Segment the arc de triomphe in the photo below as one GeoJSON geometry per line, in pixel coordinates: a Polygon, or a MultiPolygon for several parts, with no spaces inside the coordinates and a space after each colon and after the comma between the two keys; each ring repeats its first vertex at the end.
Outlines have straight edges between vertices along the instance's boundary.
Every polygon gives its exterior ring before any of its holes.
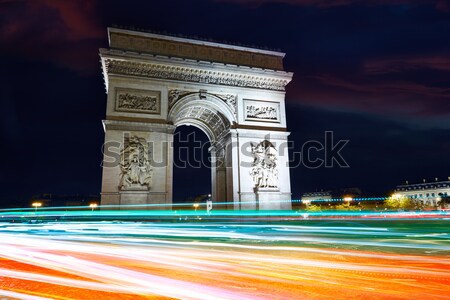
{"type": "Polygon", "coordinates": [[[231,209],[291,209],[291,194],[287,147],[287,138],[285,110],[285,87],[294,75],[283,70],[284,53],[121,29],[108,28],[109,49],[99,49],[107,93],[107,107],[106,118],[103,122],[105,133],[104,160],[101,201],[103,205],[148,204],[168,204],[169,209],[172,202],[173,134],[178,125],[193,125],[203,130],[211,141],[212,198],[214,202],[228,202],[231,209]]]}

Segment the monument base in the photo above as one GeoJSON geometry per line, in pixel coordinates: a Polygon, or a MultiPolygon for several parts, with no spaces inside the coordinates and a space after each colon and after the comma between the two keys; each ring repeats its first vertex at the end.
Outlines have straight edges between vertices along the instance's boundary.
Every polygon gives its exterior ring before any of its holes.
{"type": "Polygon", "coordinates": [[[291,193],[280,192],[279,188],[255,188],[255,190],[252,194],[251,192],[245,193],[241,193],[241,198],[240,207],[235,207],[235,209],[248,210],[292,210],[291,197],[291,193]]]}
{"type": "Polygon", "coordinates": [[[167,201],[167,193],[152,192],[140,190],[123,190],[118,193],[102,193],[102,205],[113,205],[118,207],[108,207],[104,209],[114,209],[137,210],[172,210],[172,203],[167,201]]]}
{"type": "Polygon", "coordinates": [[[282,193],[279,189],[275,188],[255,188],[256,199],[258,204],[258,210],[292,210],[291,199],[291,193],[282,193]]]}

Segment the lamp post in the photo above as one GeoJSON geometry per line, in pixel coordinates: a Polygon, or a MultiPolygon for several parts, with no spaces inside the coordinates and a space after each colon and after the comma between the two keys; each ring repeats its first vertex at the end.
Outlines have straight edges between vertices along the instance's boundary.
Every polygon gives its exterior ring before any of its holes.
{"type": "Polygon", "coordinates": [[[96,203],[91,203],[89,206],[92,210],[93,213],[94,209],[98,207],[98,204],[96,203]]]}
{"type": "Polygon", "coordinates": [[[400,200],[402,197],[402,195],[398,193],[393,193],[391,197],[396,200],[400,200]]]}
{"type": "Polygon", "coordinates": [[[32,206],[35,207],[35,212],[37,212],[38,207],[41,207],[42,205],[42,203],[40,202],[34,202],[33,201],[32,206]]]}
{"type": "Polygon", "coordinates": [[[196,211],[198,210],[196,209],[200,206],[199,205],[198,203],[194,203],[193,206],[195,210],[196,211]]]}
{"type": "Polygon", "coordinates": [[[344,201],[347,205],[347,207],[351,207],[350,206],[351,201],[353,201],[353,198],[348,196],[346,197],[344,197],[343,201],[344,199],[344,201]]]}

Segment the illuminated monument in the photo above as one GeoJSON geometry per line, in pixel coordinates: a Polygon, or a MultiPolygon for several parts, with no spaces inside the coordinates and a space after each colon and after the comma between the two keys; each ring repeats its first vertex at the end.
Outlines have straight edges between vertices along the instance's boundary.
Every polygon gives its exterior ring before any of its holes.
{"type": "Polygon", "coordinates": [[[283,61],[284,53],[121,29],[109,28],[109,49],[101,49],[100,53],[107,93],[107,107],[106,118],[103,122],[105,133],[105,150],[101,201],[103,205],[148,204],[158,203],[171,205],[172,201],[173,134],[177,126],[184,125],[196,126],[205,132],[211,142],[212,174],[212,199],[216,202],[228,202],[231,209],[291,209],[291,194],[288,162],[285,108],[285,86],[290,82],[293,74],[283,71],[283,61]],[[120,163],[113,164],[115,158],[120,157],[120,163]]]}

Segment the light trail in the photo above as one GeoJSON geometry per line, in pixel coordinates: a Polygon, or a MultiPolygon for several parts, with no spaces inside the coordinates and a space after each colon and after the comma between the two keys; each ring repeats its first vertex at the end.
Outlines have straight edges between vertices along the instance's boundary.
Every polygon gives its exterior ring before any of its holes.
{"type": "Polygon", "coordinates": [[[0,221],[15,220],[20,220],[21,218],[37,220],[47,218],[47,220],[62,218],[68,220],[103,220],[106,218],[133,220],[142,220],[148,218],[167,218],[171,221],[178,219],[192,221],[194,217],[199,220],[203,218],[209,219],[220,218],[224,217],[226,221],[234,220],[230,217],[242,218],[237,221],[251,221],[263,218],[267,219],[286,218],[295,219],[328,218],[332,217],[339,218],[397,218],[401,219],[410,218],[450,218],[450,211],[438,210],[440,211],[408,211],[404,212],[394,211],[341,211],[325,210],[320,212],[267,210],[268,211],[254,210],[215,210],[208,212],[204,210],[163,210],[141,209],[133,209],[109,210],[105,209],[93,211],[89,208],[84,210],[79,207],[75,210],[62,210],[58,207],[49,207],[39,211],[24,209],[9,209],[0,211],[0,221]]]}
{"type": "Polygon", "coordinates": [[[450,299],[450,240],[448,219],[389,220],[306,220],[302,221],[246,224],[205,222],[199,223],[101,222],[56,222],[36,224],[0,223],[0,296],[23,299],[253,299],[450,299]]]}
{"type": "MultiPolygon", "coordinates": [[[[199,207],[205,207],[206,209],[207,203],[205,202],[192,202],[190,203],[175,203],[167,204],[163,203],[143,204],[115,205],[96,205],[95,208],[98,209],[102,208],[107,210],[110,209],[131,209],[142,208],[140,209],[152,208],[167,209],[185,207],[191,207],[195,204],[199,207]]],[[[88,206],[70,206],[48,207],[43,206],[39,208],[40,211],[45,210],[64,210],[73,209],[77,210],[82,209],[87,209],[92,210],[92,206],[86,205],[88,206]]],[[[389,197],[361,197],[359,198],[352,198],[352,201],[356,202],[367,201],[384,201],[389,197]]],[[[17,211],[35,211],[37,208],[8,208],[4,209],[0,209],[0,212],[17,211]]],[[[311,202],[345,202],[345,198],[334,198],[330,199],[316,199],[311,202]]],[[[285,202],[296,203],[300,203],[303,201],[300,199],[287,200],[273,200],[272,202],[284,203],[285,202]]],[[[214,202],[214,205],[232,205],[234,202],[214,202]]],[[[254,201],[241,201],[240,204],[254,204],[254,201]]]]}

